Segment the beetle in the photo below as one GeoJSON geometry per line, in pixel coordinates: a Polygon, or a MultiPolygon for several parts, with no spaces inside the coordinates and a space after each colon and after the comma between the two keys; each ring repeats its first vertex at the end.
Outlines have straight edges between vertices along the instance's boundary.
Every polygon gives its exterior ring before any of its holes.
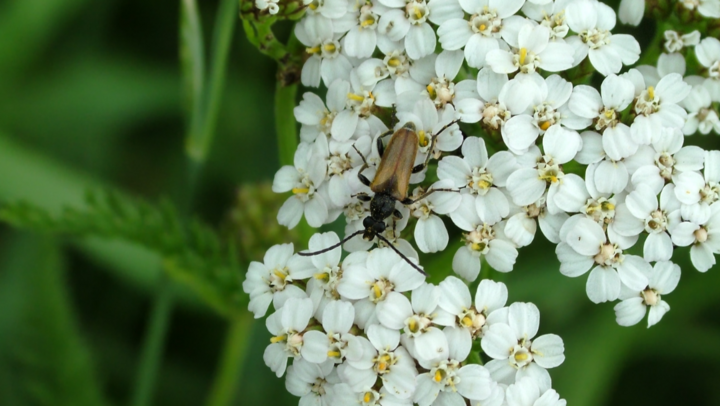
{"type": "MultiPolygon", "coordinates": [[[[408,194],[411,175],[422,171],[428,164],[431,152],[423,163],[414,165],[418,149],[419,138],[413,123],[407,123],[401,128],[394,132],[390,131],[377,138],[377,147],[381,160],[373,180],[370,180],[361,173],[370,166],[364,156],[353,146],[364,162],[358,174],[358,179],[375,193],[372,197],[364,193],[360,193],[356,195],[359,200],[370,203],[370,213],[363,221],[363,229],[346,236],[343,240],[329,247],[313,252],[298,252],[303,256],[311,256],[321,254],[334,249],[355,236],[362,234],[364,239],[369,241],[376,237],[384,242],[409,264],[419,272],[426,275],[422,269],[403,254],[381,234],[386,230],[385,220],[391,216],[395,219],[402,219],[402,214],[395,207],[396,200],[405,205],[410,205],[437,191],[459,192],[457,189],[431,189],[415,199],[408,198],[408,194]],[[382,138],[392,133],[388,146],[384,146],[382,138]]],[[[438,134],[457,122],[453,121],[441,129],[438,134]]],[[[432,137],[429,152],[433,150],[435,137],[432,137]]]]}

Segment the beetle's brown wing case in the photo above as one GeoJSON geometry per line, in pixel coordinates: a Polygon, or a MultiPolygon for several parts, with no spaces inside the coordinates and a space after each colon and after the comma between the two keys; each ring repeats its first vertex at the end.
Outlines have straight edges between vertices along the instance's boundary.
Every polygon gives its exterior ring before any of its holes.
{"type": "Polygon", "coordinates": [[[402,201],[408,196],[409,183],[418,148],[418,139],[416,133],[404,128],[395,132],[392,136],[388,145],[385,149],[384,153],[375,176],[370,186],[371,190],[376,193],[387,193],[397,200],[402,201]]]}

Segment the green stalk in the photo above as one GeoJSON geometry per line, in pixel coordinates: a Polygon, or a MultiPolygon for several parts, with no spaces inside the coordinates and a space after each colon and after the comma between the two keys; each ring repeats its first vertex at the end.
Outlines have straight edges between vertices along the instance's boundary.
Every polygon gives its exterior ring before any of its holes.
{"type": "MultiPolygon", "coordinates": [[[[275,97],[275,123],[278,147],[279,160],[281,165],[293,165],[294,159],[294,155],[298,145],[298,135],[293,111],[295,106],[295,102],[297,91],[297,84],[286,86],[278,83],[276,88],[275,97]]],[[[302,241],[309,241],[310,237],[314,234],[316,230],[308,225],[304,219],[298,224],[297,228],[302,241]]]]}
{"type": "Polygon", "coordinates": [[[279,153],[280,165],[293,165],[294,155],[298,145],[298,136],[293,112],[297,91],[297,85],[283,86],[279,82],[276,88],[275,97],[275,123],[279,153]]]}
{"type": "Polygon", "coordinates": [[[210,69],[210,78],[204,96],[204,102],[203,116],[200,120],[202,130],[198,132],[191,132],[187,140],[186,150],[192,160],[203,163],[206,159],[214,137],[225,81],[228,57],[237,18],[237,0],[222,0],[218,9],[213,37],[212,58],[210,69]]]}
{"type": "Polygon", "coordinates": [[[245,361],[250,342],[250,331],[253,321],[253,319],[250,313],[244,313],[231,320],[223,349],[220,356],[220,363],[213,384],[211,391],[206,402],[206,406],[227,406],[232,404],[237,388],[242,380],[242,367],[245,361]]]}
{"type": "Polygon", "coordinates": [[[135,389],[131,405],[136,406],[144,406],[152,404],[152,398],[164,348],[164,343],[168,328],[174,300],[171,281],[163,274],[161,281],[161,285],[154,301],[143,345],[139,370],[134,387],[135,389]]]}
{"type": "MultiPolygon", "coordinates": [[[[185,69],[185,85],[192,102],[190,127],[186,141],[187,163],[187,185],[178,195],[184,214],[190,213],[198,181],[214,137],[227,67],[227,61],[237,16],[237,0],[222,0],[217,12],[213,41],[211,69],[208,87],[204,86],[204,55],[202,47],[202,35],[196,3],[192,0],[181,0],[181,61],[185,69]]],[[[155,299],[144,342],[132,402],[132,406],[144,406],[152,403],[157,375],[162,360],[164,345],[174,301],[173,288],[169,279],[164,275],[155,299]]]]}

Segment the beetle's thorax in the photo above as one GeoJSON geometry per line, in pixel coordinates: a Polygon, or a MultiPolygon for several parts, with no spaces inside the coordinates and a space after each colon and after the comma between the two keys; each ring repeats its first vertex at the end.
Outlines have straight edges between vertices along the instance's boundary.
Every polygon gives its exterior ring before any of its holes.
{"type": "Polygon", "coordinates": [[[382,221],[392,215],[395,209],[395,203],[396,199],[389,194],[385,193],[376,193],[373,197],[370,203],[370,216],[377,221],[382,221]]]}

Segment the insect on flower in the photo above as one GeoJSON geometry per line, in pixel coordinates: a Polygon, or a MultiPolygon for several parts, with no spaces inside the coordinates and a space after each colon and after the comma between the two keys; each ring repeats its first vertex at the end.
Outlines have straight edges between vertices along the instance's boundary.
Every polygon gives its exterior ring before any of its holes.
{"type": "MultiPolygon", "coordinates": [[[[356,195],[359,200],[370,203],[370,215],[363,220],[364,230],[357,231],[347,236],[340,242],[324,249],[312,252],[298,252],[303,256],[311,256],[321,254],[333,250],[355,236],[362,234],[364,239],[369,241],[376,237],[384,242],[409,264],[422,274],[426,274],[421,268],[402,253],[382,235],[386,228],[385,220],[391,216],[398,221],[403,216],[395,207],[396,200],[405,205],[410,205],[437,191],[458,192],[458,189],[430,189],[420,196],[414,199],[408,197],[410,178],[412,174],[421,172],[428,164],[431,153],[422,164],[414,165],[418,149],[419,140],[414,123],[407,123],[401,128],[394,132],[390,131],[377,138],[377,148],[381,158],[375,177],[371,181],[361,173],[370,166],[363,155],[355,149],[365,162],[358,173],[359,180],[375,193],[372,197],[364,193],[360,193],[356,195]],[[382,139],[392,133],[388,146],[384,146],[382,139]]],[[[438,134],[457,122],[453,121],[441,129],[438,134]]],[[[429,151],[432,151],[436,136],[433,135],[429,151]]]]}

